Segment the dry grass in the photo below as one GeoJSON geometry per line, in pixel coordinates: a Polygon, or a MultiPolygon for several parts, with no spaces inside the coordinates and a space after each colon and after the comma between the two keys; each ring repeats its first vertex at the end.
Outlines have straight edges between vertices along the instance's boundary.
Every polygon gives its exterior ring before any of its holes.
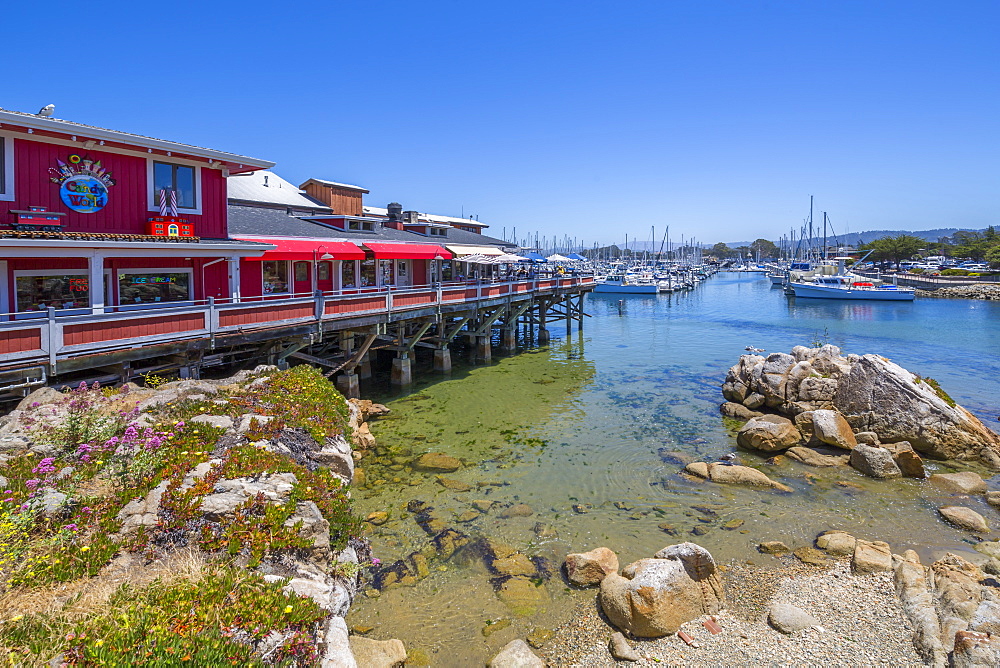
{"type": "Polygon", "coordinates": [[[128,584],[134,587],[146,586],[158,578],[165,584],[182,580],[198,581],[207,562],[202,552],[188,549],[173,553],[163,560],[146,564],[139,558],[127,553],[121,555],[108,564],[96,577],[34,588],[18,588],[0,592],[0,608],[7,616],[35,614],[58,615],[70,622],[84,618],[97,612],[106,610],[108,600],[121,585],[128,584]]]}

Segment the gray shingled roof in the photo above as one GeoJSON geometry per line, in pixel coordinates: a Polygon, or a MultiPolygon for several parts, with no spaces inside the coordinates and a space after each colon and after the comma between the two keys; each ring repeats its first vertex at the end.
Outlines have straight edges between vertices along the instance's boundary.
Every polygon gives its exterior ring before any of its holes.
{"type": "Polygon", "coordinates": [[[296,186],[269,170],[262,170],[239,176],[232,176],[227,179],[227,189],[228,199],[243,202],[254,202],[304,209],[311,212],[319,212],[332,213],[332,210],[321,202],[307,195],[296,186]]]}
{"type": "Polygon", "coordinates": [[[515,246],[499,239],[452,228],[446,237],[433,237],[376,225],[375,231],[352,232],[288,215],[286,210],[230,204],[228,208],[229,232],[232,236],[249,235],[264,236],[317,237],[354,241],[377,240],[446,245],[515,246]]]}

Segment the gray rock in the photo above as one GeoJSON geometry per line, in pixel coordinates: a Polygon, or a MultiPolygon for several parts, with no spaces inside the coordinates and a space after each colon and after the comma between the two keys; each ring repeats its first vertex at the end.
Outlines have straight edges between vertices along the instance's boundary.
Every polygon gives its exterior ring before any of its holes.
{"type": "Polygon", "coordinates": [[[622,661],[637,661],[642,660],[643,656],[629,644],[621,632],[614,632],[609,641],[609,651],[614,659],[622,661]]]}
{"type": "Polygon", "coordinates": [[[969,508],[960,506],[948,506],[939,508],[939,513],[949,522],[960,528],[966,529],[978,533],[988,533],[990,530],[986,520],[980,514],[969,508]]]}
{"type": "Polygon", "coordinates": [[[995,666],[1000,665],[1000,638],[994,637],[987,633],[968,630],[957,632],[954,639],[954,649],[951,655],[951,667],[956,668],[979,668],[983,666],[995,666]]]}
{"type": "Polygon", "coordinates": [[[869,432],[859,432],[855,433],[855,437],[858,443],[862,443],[868,445],[877,446],[881,444],[878,435],[874,432],[867,431],[869,432]]]}
{"type": "Polygon", "coordinates": [[[227,517],[233,516],[236,510],[239,506],[247,501],[248,497],[236,492],[224,492],[204,496],[201,503],[200,510],[208,519],[215,521],[220,521],[227,517]]]}
{"type": "Polygon", "coordinates": [[[505,645],[495,657],[488,664],[489,668],[545,668],[545,662],[533,653],[529,645],[521,639],[515,639],[505,645]]]}
{"type": "Polygon", "coordinates": [[[775,603],[770,607],[768,621],[775,629],[785,634],[789,634],[804,630],[818,625],[819,621],[798,607],[789,604],[775,603]]]}
{"type": "Polygon", "coordinates": [[[63,493],[49,489],[45,491],[42,495],[31,499],[28,503],[30,511],[36,512],[44,517],[54,519],[64,516],[68,512],[72,502],[69,496],[63,493]]]}
{"type": "Polygon", "coordinates": [[[903,611],[913,626],[913,638],[914,646],[926,664],[934,666],[946,666],[946,652],[941,641],[941,630],[933,596],[929,589],[926,571],[920,563],[918,555],[913,550],[907,550],[895,564],[894,582],[897,595],[902,605],[903,611]]]}
{"type": "Polygon", "coordinates": [[[31,410],[36,403],[40,406],[59,402],[67,396],[51,387],[43,387],[30,393],[18,403],[16,410],[22,411],[31,410]]]}
{"type": "Polygon", "coordinates": [[[928,482],[942,490],[947,492],[965,494],[969,495],[976,494],[981,494],[987,491],[986,485],[982,478],[977,474],[970,471],[947,474],[933,474],[928,478],[928,482]]]}
{"type": "Polygon", "coordinates": [[[900,478],[902,474],[890,451],[884,448],[870,446],[859,443],[851,452],[850,463],[854,468],[868,476],[876,478],[900,478]]]}
{"type": "Polygon", "coordinates": [[[813,427],[815,436],[820,442],[847,450],[852,450],[858,443],[848,421],[836,410],[813,410],[812,419],[813,427]]]}
{"type": "Polygon", "coordinates": [[[9,484],[9,482],[7,478],[2,475],[0,475],[0,492],[1,492],[5,491],[9,484]]]}
{"type": "Polygon", "coordinates": [[[236,429],[237,433],[241,434],[245,434],[250,430],[252,421],[256,420],[257,424],[261,426],[268,424],[272,420],[274,419],[273,416],[250,414],[246,414],[240,417],[239,423],[236,429]]]}
{"type": "Polygon", "coordinates": [[[233,428],[234,424],[232,418],[228,416],[224,416],[207,414],[201,414],[190,419],[188,423],[201,424],[205,424],[214,427],[228,430],[233,428]]]}
{"type": "Polygon", "coordinates": [[[321,465],[329,468],[330,472],[340,478],[346,484],[353,482],[355,466],[351,447],[341,435],[333,438],[327,438],[322,448],[311,455],[314,461],[321,465]]]}
{"type": "Polygon", "coordinates": [[[986,501],[992,506],[996,507],[1000,507],[1000,491],[988,491],[986,494],[986,501]]]}
{"type": "Polygon", "coordinates": [[[152,490],[143,498],[134,499],[125,505],[116,516],[123,521],[121,532],[125,535],[134,534],[141,526],[149,527],[156,526],[158,522],[158,512],[162,496],[168,485],[169,481],[163,481],[152,490]]]}
{"type": "Polygon", "coordinates": [[[299,536],[309,539],[312,543],[311,560],[326,567],[330,558],[330,530],[329,523],[323,517],[315,503],[311,501],[296,503],[296,512],[283,525],[291,528],[301,521],[302,525],[299,530],[299,536]]]}
{"type": "Polygon", "coordinates": [[[327,631],[324,640],[324,649],[322,659],[322,668],[359,668],[351,649],[349,631],[344,618],[340,616],[331,616],[328,621],[327,631]]]}
{"type": "Polygon", "coordinates": [[[838,385],[834,401],[837,409],[846,416],[853,417],[860,430],[876,432],[883,442],[906,440],[919,452],[941,459],[978,461],[995,469],[1000,467],[1000,436],[989,429],[962,407],[949,405],[932,387],[901,367],[880,356],[867,354],[851,366],[848,376],[838,385]]]}
{"type": "Polygon", "coordinates": [[[747,396],[741,404],[746,408],[752,410],[759,408],[765,405],[766,399],[764,395],[755,392],[747,396]]]}
{"type": "Polygon", "coordinates": [[[12,452],[26,450],[31,448],[31,443],[25,438],[20,436],[6,435],[1,437],[0,438],[0,452],[12,452]]]}

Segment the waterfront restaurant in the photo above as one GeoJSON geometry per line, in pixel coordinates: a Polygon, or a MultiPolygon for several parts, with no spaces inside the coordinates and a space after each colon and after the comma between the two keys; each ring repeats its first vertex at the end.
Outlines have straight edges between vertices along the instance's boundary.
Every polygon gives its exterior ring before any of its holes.
{"type": "Polygon", "coordinates": [[[53,308],[55,316],[185,304],[212,297],[224,300],[240,295],[239,264],[242,258],[259,256],[268,246],[229,238],[227,227],[226,178],[270,167],[273,163],[240,155],[14,111],[0,110],[0,257],[0,309],[3,319],[41,317],[53,308]]]}

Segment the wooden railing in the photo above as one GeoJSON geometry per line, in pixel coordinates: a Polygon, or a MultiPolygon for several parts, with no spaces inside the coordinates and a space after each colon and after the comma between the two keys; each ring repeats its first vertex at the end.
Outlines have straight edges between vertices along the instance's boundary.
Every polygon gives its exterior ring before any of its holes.
{"type": "Polygon", "coordinates": [[[387,316],[442,305],[449,305],[595,285],[592,275],[515,281],[450,284],[364,291],[334,292],[235,301],[210,299],[206,301],[143,309],[115,310],[111,312],[61,315],[51,307],[46,312],[10,313],[0,323],[0,363],[56,362],[63,358],[189,339],[313,322],[320,323],[378,314],[387,316]]]}

